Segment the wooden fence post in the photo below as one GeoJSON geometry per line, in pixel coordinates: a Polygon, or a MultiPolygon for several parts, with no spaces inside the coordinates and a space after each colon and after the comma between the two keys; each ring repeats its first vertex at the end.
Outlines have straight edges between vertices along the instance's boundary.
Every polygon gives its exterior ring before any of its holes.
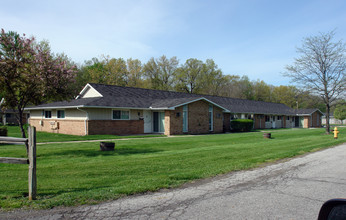
{"type": "Polygon", "coordinates": [[[36,128],[32,126],[29,126],[28,129],[28,134],[29,154],[29,171],[28,175],[29,193],[29,200],[35,200],[36,198],[37,186],[36,167],[36,128]]]}

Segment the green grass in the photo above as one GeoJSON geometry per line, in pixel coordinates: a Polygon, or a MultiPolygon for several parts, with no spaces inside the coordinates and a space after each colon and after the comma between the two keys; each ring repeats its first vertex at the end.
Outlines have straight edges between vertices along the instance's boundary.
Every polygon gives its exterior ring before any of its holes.
{"type": "MultiPolygon", "coordinates": [[[[53,133],[43,132],[37,131],[37,143],[54,142],[76,141],[98,140],[115,139],[136,138],[157,137],[164,137],[165,135],[158,134],[142,135],[125,136],[109,135],[90,135],[84,136],[70,135],[53,133]]],[[[21,131],[20,130],[18,126],[7,126],[8,132],[8,136],[13,137],[22,137],[21,131]]]]}
{"type": "MultiPolygon", "coordinates": [[[[271,130],[273,139],[264,139],[261,132],[173,137],[174,138],[116,140],[116,152],[99,152],[99,143],[72,143],[37,145],[37,160],[38,196],[36,201],[29,202],[27,198],[27,179],[28,165],[0,164],[0,206],[2,210],[18,208],[50,208],[58,206],[70,206],[84,204],[90,204],[119,198],[123,196],[166,188],[171,188],[196,179],[211,177],[220,174],[257,167],[264,163],[303,154],[346,142],[346,128],[340,128],[339,139],[334,140],[332,135],[324,135],[324,129],[289,129],[271,130]]],[[[23,146],[0,145],[0,157],[25,157],[25,151],[23,146]]]]}

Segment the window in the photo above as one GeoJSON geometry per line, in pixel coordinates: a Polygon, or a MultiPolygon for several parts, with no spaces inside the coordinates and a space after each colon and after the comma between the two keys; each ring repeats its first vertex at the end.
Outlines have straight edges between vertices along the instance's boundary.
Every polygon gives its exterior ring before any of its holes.
{"type": "Polygon", "coordinates": [[[5,116],[7,118],[11,118],[12,116],[12,114],[10,113],[6,113],[5,116]]]}
{"type": "Polygon", "coordinates": [[[211,105],[209,105],[209,131],[213,131],[213,106],[211,105]]]}
{"type": "Polygon", "coordinates": [[[282,120],[282,116],[277,116],[277,120],[282,120]]]}
{"type": "Polygon", "coordinates": [[[52,116],[51,111],[44,111],[44,114],[45,118],[52,118],[52,116]]]}
{"type": "Polygon", "coordinates": [[[270,116],[266,115],[265,116],[265,122],[270,122],[270,116]]]}
{"type": "Polygon", "coordinates": [[[129,120],[129,111],[117,110],[113,110],[113,113],[112,118],[115,120],[129,120]]]}
{"type": "Polygon", "coordinates": [[[57,113],[57,118],[65,118],[65,111],[63,110],[58,110],[57,113]]]}
{"type": "Polygon", "coordinates": [[[188,132],[188,107],[189,106],[185,105],[183,107],[183,132],[188,132]]]}
{"type": "Polygon", "coordinates": [[[290,116],[287,116],[287,120],[289,121],[290,120],[290,116]]]}

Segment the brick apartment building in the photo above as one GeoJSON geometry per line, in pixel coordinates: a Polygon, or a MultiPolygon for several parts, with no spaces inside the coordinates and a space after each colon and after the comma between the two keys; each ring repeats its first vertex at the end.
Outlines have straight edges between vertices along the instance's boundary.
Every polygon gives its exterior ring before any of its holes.
{"type": "Polygon", "coordinates": [[[38,131],[42,131],[67,134],[80,135],[106,134],[123,135],[129,134],[162,133],[167,135],[186,134],[200,134],[230,132],[230,121],[236,118],[249,118],[254,120],[254,129],[266,128],[321,127],[321,118],[323,114],[317,109],[304,109],[294,110],[283,104],[248,100],[206,95],[191,94],[185,93],[108,85],[88,83],[77,97],[78,98],[69,101],[57,102],[26,108],[30,113],[30,124],[36,127],[38,131]]]}

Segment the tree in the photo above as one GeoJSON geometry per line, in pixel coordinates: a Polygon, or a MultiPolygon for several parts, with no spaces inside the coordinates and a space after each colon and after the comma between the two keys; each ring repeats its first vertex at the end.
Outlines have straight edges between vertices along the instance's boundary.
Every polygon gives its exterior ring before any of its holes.
{"type": "Polygon", "coordinates": [[[301,96],[298,96],[299,91],[298,90],[295,86],[287,86],[281,85],[273,88],[272,95],[272,99],[271,101],[278,103],[282,103],[292,108],[296,108],[297,104],[302,102],[300,100],[301,96]],[[298,99],[299,97],[299,101],[298,99]]]}
{"type": "Polygon", "coordinates": [[[342,124],[344,119],[345,121],[346,117],[346,103],[342,103],[344,104],[341,104],[337,106],[336,107],[334,111],[334,117],[339,120],[341,120],[341,122],[342,124]]]}
{"type": "Polygon", "coordinates": [[[164,55],[157,59],[152,58],[144,65],[143,70],[144,75],[145,75],[150,83],[150,88],[152,89],[167,90],[171,90],[173,87],[174,82],[173,78],[176,70],[177,70],[179,62],[177,58],[173,57],[169,59],[165,56],[164,55]]]}
{"type": "Polygon", "coordinates": [[[220,91],[223,86],[224,82],[224,77],[222,71],[218,67],[215,62],[211,59],[207,59],[204,65],[203,84],[203,88],[202,92],[203,94],[216,95],[221,95],[220,91]]]}
{"type": "Polygon", "coordinates": [[[126,61],[122,58],[110,58],[109,56],[105,57],[103,61],[105,65],[106,74],[105,77],[106,83],[112,85],[125,86],[126,84],[126,80],[128,76],[127,66],[126,61]]]}
{"type": "Polygon", "coordinates": [[[131,59],[127,59],[127,71],[128,73],[126,78],[126,82],[127,86],[136,87],[142,87],[144,86],[143,79],[142,65],[141,60],[129,58],[131,59]]]}
{"type": "Polygon", "coordinates": [[[180,67],[177,70],[175,75],[175,79],[176,83],[175,87],[177,91],[183,91],[189,93],[200,93],[201,90],[203,86],[203,77],[204,65],[202,61],[197,59],[190,58],[180,67]]]}
{"type": "Polygon", "coordinates": [[[330,132],[329,118],[331,106],[338,96],[345,92],[346,84],[346,79],[345,75],[346,67],[346,55],[345,57],[346,47],[342,41],[333,42],[335,33],[333,31],[328,33],[321,33],[317,36],[308,37],[303,40],[302,47],[298,48],[297,51],[300,55],[300,57],[295,59],[294,64],[286,66],[287,72],[283,75],[290,77],[292,81],[322,98],[326,108],[326,133],[329,134],[330,132]]]}
{"type": "Polygon", "coordinates": [[[85,63],[81,68],[77,76],[77,80],[80,85],[85,86],[86,83],[107,83],[105,63],[97,58],[93,57],[91,60],[85,61],[85,63]]]}
{"type": "Polygon", "coordinates": [[[251,100],[254,100],[254,97],[253,86],[248,77],[249,76],[244,75],[239,79],[238,84],[240,92],[240,96],[239,98],[251,100]]]}
{"type": "Polygon", "coordinates": [[[26,137],[22,122],[24,109],[28,104],[40,104],[43,102],[55,100],[62,100],[71,97],[71,93],[70,86],[74,80],[76,70],[75,66],[71,65],[64,55],[55,55],[51,52],[47,42],[35,43],[34,37],[26,38],[25,35],[21,36],[15,32],[5,32],[2,28],[0,36],[0,93],[3,95],[5,102],[2,107],[8,108],[18,112],[17,118],[22,134],[22,138],[26,137]]]}
{"type": "Polygon", "coordinates": [[[268,102],[272,101],[272,88],[262,80],[257,80],[252,83],[253,85],[254,100],[259,101],[264,101],[268,102]]]}

